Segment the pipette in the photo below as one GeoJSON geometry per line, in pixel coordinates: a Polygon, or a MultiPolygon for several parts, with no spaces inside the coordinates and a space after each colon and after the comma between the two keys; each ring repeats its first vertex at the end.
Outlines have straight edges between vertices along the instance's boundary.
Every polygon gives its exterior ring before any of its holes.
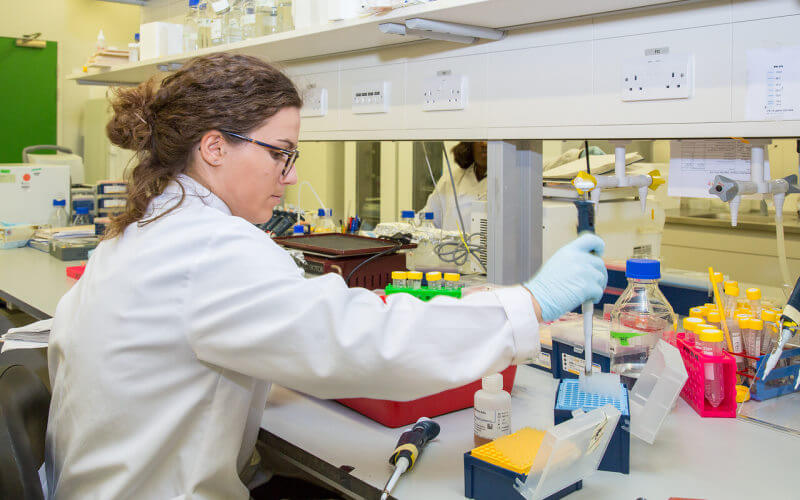
{"type": "MultiPolygon", "coordinates": [[[[777,345],[767,360],[762,378],[765,379],[776,365],[781,356],[785,343],[797,333],[800,322],[800,279],[799,277],[779,320],[779,326],[781,333],[779,341],[777,345]]],[[[796,382],[795,389],[799,386],[796,382]]]]}
{"type": "Polygon", "coordinates": [[[394,472],[387,482],[384,488],[381,496],[381,500],[386,500],[402,474],[411,469],[427,443],[438,435],[440,431],[440,426],[434,421],[422,416],[410,430],[403,432],[389,461],[395,468],[394,472]]]}

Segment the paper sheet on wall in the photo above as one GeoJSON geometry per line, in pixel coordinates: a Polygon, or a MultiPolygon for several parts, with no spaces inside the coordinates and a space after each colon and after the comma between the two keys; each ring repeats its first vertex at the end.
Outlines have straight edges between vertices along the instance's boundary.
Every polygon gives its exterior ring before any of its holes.
{"type": "Polygon", "coordinates": [[[765,48],[748,50],[746,55],[747,65],[746,110],[746,120],[800,120],[800,46],[795,47],[765,48]]]}
{"type": "MultiPolygon", "coordinates": [[[[668,179],[668,195],[676,197],[715,198],[715,196],[708,193],[716,175],[721,175],[738,180],[750,180],[750,146],[733,139],[718,139],[713,140],[684,140],[670,141],[670,167],[668,179]]],[[[765,160],[765,174],[769,178],[769,165],[765,160]]]]}

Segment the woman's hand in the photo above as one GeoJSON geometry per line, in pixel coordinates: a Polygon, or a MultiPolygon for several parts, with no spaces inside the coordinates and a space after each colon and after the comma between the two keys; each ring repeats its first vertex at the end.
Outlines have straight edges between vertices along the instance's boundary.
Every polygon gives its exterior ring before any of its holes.
{"type": "Polygon", "coordinates": [[[534,296],[534,307],[538,304],[541,309],[541,320],[552,321],[574,309],[587,300],[591,300],[596,303],[602,298],[607,281],[607,271],[601,257],[605,246],[603,240],[594,234],[585,234],[560,249],[548,260],[531,280],[523,284],[534,296]]]}

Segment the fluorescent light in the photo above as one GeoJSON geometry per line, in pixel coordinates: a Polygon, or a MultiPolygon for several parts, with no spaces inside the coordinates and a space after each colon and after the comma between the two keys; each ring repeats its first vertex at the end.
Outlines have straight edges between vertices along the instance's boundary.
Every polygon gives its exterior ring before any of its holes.
{"type": "Polygon", "coordinates": [[[378,26],[380,31],[387,34],[406,35],[406,26],[402,24],[396,23],[382,23],[378,26]]]}
{"type": "Polygon", "coordinates": [[[462,37],[469,37],[496,40],[502,39],[505,35],[505,31],[496,29],[477,26],[430,20],[418,18],[405,20],[405,25],[407,30],[418,30],[442,34],[456,35],[462,37]]]}
{"type": "Polygon", "coordinates": [[[389,34],[417,36],[422,38],[447,41],[468,44],[474,43],[477,39],[474,37],[457,35],[446,33],[442,33],[430,31],[416,30],[409,29],[405,25],[397,23],[383,23],[379,25],[380,31],[384,33],[389,34]]]}

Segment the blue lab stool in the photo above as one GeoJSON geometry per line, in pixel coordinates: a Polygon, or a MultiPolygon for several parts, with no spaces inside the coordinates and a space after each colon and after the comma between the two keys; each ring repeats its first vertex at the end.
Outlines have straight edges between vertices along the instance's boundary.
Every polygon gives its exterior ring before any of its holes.
{"type": "Polygon", "coordinates": [[[630,450],[630,413],[628,401],[628,391],[622,383],[622,398],[618,400],[594,394],[588,394],[580,391],[578,379],[565,379],[560,382],[556,396],[554,411],[554,423],[557,425],[572,418],[572,411],[582,409],[585,413],[610,403],[621,412],[620,418],[598,469],[602,470],[629,474],[630,450]]]}

